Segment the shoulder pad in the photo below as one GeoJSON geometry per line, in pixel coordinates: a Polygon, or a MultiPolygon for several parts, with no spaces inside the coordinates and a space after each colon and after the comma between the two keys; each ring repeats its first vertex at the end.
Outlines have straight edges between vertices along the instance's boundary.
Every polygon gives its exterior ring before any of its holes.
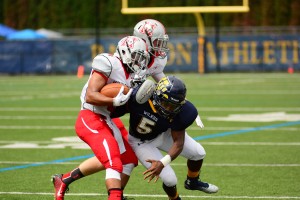
{"type": "Polygon", "coordinates": [[[107,54],[101,54],[97,56],[93,59],[92,67],[94,70],[99,71],[103,73],[108,76],[111,72],[112,71],[112,67],[113,57],[107,54]]]}
{"type": "Polygon", "coordinates": [[[136,100],[139,104],[143,104],[147,102],[148,100],[152,95],[155,89],[156,85],[154,82],[148,79],[140,86],[140,87],[137,92],[136,95],[136,100]]]}

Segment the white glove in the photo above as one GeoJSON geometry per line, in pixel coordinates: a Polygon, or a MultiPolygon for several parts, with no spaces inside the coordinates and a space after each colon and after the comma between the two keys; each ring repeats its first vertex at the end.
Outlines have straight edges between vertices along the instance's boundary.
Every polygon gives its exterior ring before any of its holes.
{"type": "Polygon", "coordinates": [[[196,123],[200,128],[204,128],[204,125],[201,120],[199,114],[196,119],[196,123]]]}
{"type": "Polygon", "coordinates": [[[133,90],[132,87],[125,96],[125,94],[123,94],[124,88],[124,86],[122,86],[117,96],[113,98],[113,106],[120,106],[125,104],[129,99],[133,90]]]}

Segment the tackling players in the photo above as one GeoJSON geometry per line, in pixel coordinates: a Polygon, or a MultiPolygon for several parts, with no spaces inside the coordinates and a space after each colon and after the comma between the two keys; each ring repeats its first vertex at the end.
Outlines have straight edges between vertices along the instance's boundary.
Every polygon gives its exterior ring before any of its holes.
{"type": "MultiPolygon", "coordinates": [[[[163,25],[159,21],[151,19],[147,19],[139,22],[134,28],[134,35],[142,39],[147,43],[149,50],[150,55],[150,59],[146,70],[141,71],[137,74],[131,80],[131,85],[134,85],[144,81],[147,76],[152,76],[154,80],[158,81],[165,76],[163,70],[167,62],[167,54],[169,50],[167,47],[167,44],[169,39],[165,29],[163,25]]],[[[103,169],[101,164],[96,156],[92,158],[88,159],[80,164],[79,167],[66,174],[61,175],[59,174],[54,175],[52,179],[55,187],[55,196],[56,200],[63,200],[64,196],[69,184],[85,176],[87,176],[97,172],[103,169]],[[68,177],[70,178],[66,179],[63,177],[68,177]]],[[[120,176],[122,176],[122,188],[124,188],[129,178],[130,173],[135,166],[126,164],[124,173],[120,176]]],[[[112,120],[121,132],[123,137],[126,137],[128,133],[120,119],[116,118],[112,120]]],[[[121,72],[116,79],[121,78],[123,81],[124,77],[121,72]]],[[[98,62],[94,60],[95,64],[98,62]]]]}

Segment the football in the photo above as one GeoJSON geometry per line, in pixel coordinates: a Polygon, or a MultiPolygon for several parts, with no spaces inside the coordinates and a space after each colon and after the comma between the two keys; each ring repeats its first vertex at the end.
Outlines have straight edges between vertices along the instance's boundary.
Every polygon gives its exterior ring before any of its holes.
{"type": "Polygon", "coordinates": [[[111,83],[106,85],[101,89],[100,93],[108,97],[114,98],[119,92],[122,86],[124,86],[124,90],[123,93],[126,94],[128,93],[129,89],[129,87],[120,83],[111,83]]]}

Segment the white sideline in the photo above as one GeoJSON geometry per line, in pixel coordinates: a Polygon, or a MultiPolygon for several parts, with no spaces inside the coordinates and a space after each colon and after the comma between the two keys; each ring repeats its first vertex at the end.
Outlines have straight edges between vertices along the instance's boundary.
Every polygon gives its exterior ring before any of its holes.
{"type": "MultiPolygon", "coordinates": [[[[186,198],[205,199],[205,198],[218,199],[300,199],[300,196],[215,196],[217,195],[211,196],[203,196],[185,195],[180,195],[181,197],[186,198]]],[[[27,192],[1,192],[0,190],[0,194],[13,195],[38,195],[53,196],[53,193],[45,193],[39,192],[41,193],[27,192]]],[[[166,198],[166,195],[155,195],[137,194],[123,194],[126,196],[135,197],[139,197],[158,198],[166,198]]],[[[107,196],[107,194],[95,193],[69,193],[65,195],[68,196],[107,196]]]]}

